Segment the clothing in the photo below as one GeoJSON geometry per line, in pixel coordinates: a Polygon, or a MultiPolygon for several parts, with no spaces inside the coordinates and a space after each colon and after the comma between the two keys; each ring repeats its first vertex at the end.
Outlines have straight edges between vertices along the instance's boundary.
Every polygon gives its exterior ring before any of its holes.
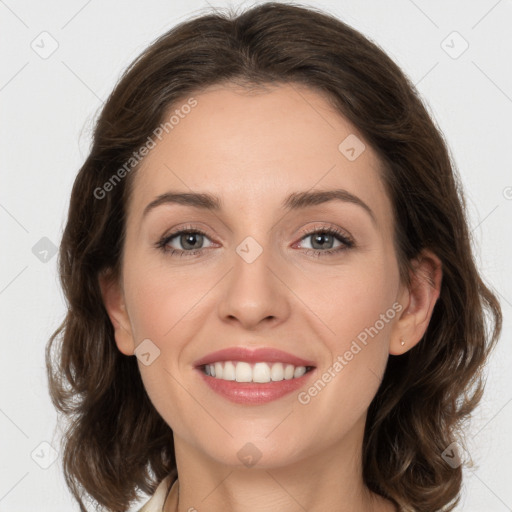
{"type": "MultiPolygon", "coordinates": [[[[169,475],[163,479],[156,488],[155,492],[149,500],[138,512],[162,512],[165,501],[167,497],[170,492],[171,484],[171,475],[169,475]]],[[[173,482],[176,483],[177,479],[173,482]]]]}

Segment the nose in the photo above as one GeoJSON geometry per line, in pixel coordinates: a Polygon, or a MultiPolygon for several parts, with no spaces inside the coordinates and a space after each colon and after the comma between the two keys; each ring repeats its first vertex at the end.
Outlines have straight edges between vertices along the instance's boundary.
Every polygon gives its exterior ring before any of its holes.
{"type": "Polygon", "coordinates": [[[218,307],[218,314],[222,321],[233,324],[238,324],[246,330],[256,330],[268,325],[276,326],[285,321],[290,314],[290,298],[291,292],[286,285],[282,269],[278,268],[276,258],[272,259],[270,250],[264,249],[253,261],[245,256],[243,252],[235,252],[233,256],[233,267],[226,277],[218,307]]]}

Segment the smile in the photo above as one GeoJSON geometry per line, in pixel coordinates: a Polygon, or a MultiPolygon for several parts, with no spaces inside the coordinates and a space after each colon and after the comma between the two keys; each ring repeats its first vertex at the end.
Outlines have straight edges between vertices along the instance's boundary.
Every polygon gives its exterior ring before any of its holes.
{"type": "Polygon", "coordinates": [[[207,364],[202,367],[205,374],[214,378],[229,381],[235,381],[239,383],[245,383],[249,382],[258,383],[263,383],[276,382],[284,380],[289,380],[301,377],[306,373],[314,368],[310,366],[296,366],[289,364],[278,362],[271,363],[263,362],[250,363],[243,361],[221,361],[210,364],[207,364]]]}

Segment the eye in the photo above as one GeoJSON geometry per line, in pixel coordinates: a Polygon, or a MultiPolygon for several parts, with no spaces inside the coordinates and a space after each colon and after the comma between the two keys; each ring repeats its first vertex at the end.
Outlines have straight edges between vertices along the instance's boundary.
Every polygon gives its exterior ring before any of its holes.
{"type": "MultiPolygon", "coordinates": [[[[156,245],[162,251],[171,255],[192,256],[202,252],[205,248],[203,245],[208,238],[205,232],[198,229],[187,228],[187,229],[179,230],[163,237],[156,245]]],[[[206,248],[210,247],[212,245],[210,240],[210,244],[206,248]]]]}
{"type": "MultiPolygon", "coordinates": [[[[347,250],[355,246],[354,242],[349,236],[338,229],[331,226],[322,226],[305,233],[300,240],[299,244],[299,248],[305,249],[306,254],[310,254],[316,256],[328,256],[337,254],[342,251],[347,250]],[[304,241],[310,239],[309,246],[303,247],[304,241]]],[[[214,245],[209,238],[206,233],[199,229],[190,226],[184,229],[177,230],[161,238],[155,245],[160,250],[166,254],[173,256],[187,257],[197,255],[214,245]],[[205,246],[205,241],[209,244],[205,246]]]]}
{"type": "Polygon", "coordinates": [[[306,233],[301,239],[301,246],[306,249],[306,254],[312,254],[316,256],[332,255],[351,248],[355,245],[352,239],[336,228],[330,227],[322,227],[306,233]],[[302,240],[309,240],[309,247],[304,247],[302,240]],[[337,241],[339,245],[335,245],[337,241]]]}

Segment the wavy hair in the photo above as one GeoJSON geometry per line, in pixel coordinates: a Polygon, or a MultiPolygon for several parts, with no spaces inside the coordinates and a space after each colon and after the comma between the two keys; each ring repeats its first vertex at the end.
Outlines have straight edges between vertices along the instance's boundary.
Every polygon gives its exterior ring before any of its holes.
{"type": "Polygon", "coordinates": [[[149,46],[122,75],[96,120],[90,152],[75,180],[59,254],[60,279],[67,305],[67,314],[46,345],[46,361],[51,402],[68,422],[62,440],[62,457],[66,483],[83,512],[88,499],[110,511],[126,511],[140,490],[151,495],[160,481],[170,473],[177,477],[172,431],[157,412],[144,389],[135,357],[124,356],[116,347],[113,328],[103,304],[98,278],[106,270],[118,277],[122,261],[126,208],[137,165],[116,182],[108,181],[147,142],[173,106],[212,85],[234,83],[252,87],[286,83],[304,85],[326,97],[335,109],[355,126],[381,159],[383,180],[393,206],[394,241],[402,282],[410,284],[411,260],[427,247],[442,261],[443,277],[440,294],[423,339],[402,356],[390,356],[383,380],[369,408],[363,444],[363,479],[368,488],[403,508],[423,511],[452,510],[459,501],[463,466],[453,468],[442,459],[442,452],[457,439],[481,398],[484,387],[483,368],[500,335],[502,324],[500,303],[483,281],[474,262],[462,187],[441,132],[430,117],[415,88],[396,64],[374,43],[332,15],[308,6],[269,2],[236,14],[232,9],[198,15],[172,28],[149,46]]]}

